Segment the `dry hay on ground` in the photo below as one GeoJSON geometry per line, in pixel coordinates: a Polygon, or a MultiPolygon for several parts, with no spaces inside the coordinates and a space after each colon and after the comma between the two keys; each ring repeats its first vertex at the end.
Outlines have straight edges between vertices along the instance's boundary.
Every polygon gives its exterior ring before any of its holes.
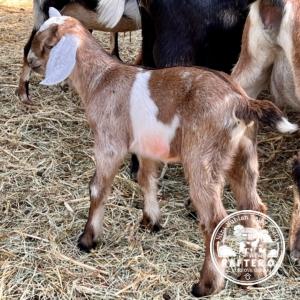
{"type": "MultiPolygon", "coordinates": [[[[76,247],[77,238],[82,231],[87,217],[89,202],[87,185],[93,173],[92,138],[77,96],[64,86],[49,88],[39,86],[40,77],[34,76],[31,88],[35,106],[26,108],[14,95],[22,60],[22,48],[31,30],[31,15],[29,11],[18,8],[6,8],[2,6],[0,10],[0,92],[1,96],[0,127],[0,299],[146,299],[160,299],[167,295],[172,299],[190,299],[190,285],[198,279],[203,256],[203,244],[195,221],[191,219],[183,206],[183,202],[188,196],[188,189],[183,180],[181,166],[169,168],[164,179],[160,184],[159,197],[162,213],[163,230],[155,235],[140,230],[138,224],[141,216],[142,196],[137,184],[130,181],[127,162],[114,181],[113,192],[107,205],[104,236],[98,248],[90,254],[82,254],[76,247]]],[[[291,181],[287,162],[300,146],[299,137],[281,136],[276,133],[266,132],[259,136],[259,150],[261,170],[259,189],[272,217],[281,227],[287,239],[292,205],[291,181]]],[[[225,290],[211,299],[297,299],[300,295],[300,269],[287,257],[279,273],[260,288],[246,291],[228,282],[225,290]]],[[[134,34],[130,43],[128,35],[122,43],[123,57],[126,61],[133,61],[138,51],[140,40],[139,34],[134,34]]],[[[225,203],[230,213],[234,210],[235,204],[231,193],[225,192],[225,203]]],[[[108,47],[109,35],[97,33],[101,43],[108,47]]],[[[291,114],[291,120],[300,122],[299,115],[291,114]]]]}

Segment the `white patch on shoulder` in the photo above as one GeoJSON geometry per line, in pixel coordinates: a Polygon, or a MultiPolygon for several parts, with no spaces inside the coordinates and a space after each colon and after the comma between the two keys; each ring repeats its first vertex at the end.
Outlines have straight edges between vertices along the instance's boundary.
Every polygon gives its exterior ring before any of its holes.
{"type": "Polygon", "coordinates": [[[54,17],[50,18],[43,23],[40,28],[38,32],[41,32],[46,30],[53,24],[61,25],[62,24],[66,21],[65,20],[69,18],[68,16],[61,16],[59,17],[54,17]]]}
{"type": "Polygon", "coordinates": [[[176,131],[179,126],[180,121],[178,116],[176,114],[170,124],[165,124],[157,119],[157,116],[159,112],[158,108],[151,97],[149,87],[149,80],[151,76],[151,70],[137,73],[135,81],[132,87],[130,98],[130,116],[132,124],[133,134],[133,141],[130,147],[130,150],[142,156],[158,160],[164,160],[168,158],[170,150],[170,144],[175,135],[176,131]]]}

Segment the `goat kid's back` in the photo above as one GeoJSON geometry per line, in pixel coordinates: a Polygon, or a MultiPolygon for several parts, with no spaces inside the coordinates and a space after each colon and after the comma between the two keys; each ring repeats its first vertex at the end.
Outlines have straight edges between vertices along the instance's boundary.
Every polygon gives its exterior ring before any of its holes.
{"type": "Polygon", "coordinates": [[[88,117],[93,128],[102,120],[101,124],[110,118],[111,130],[116,130],[115,134],[120,134],[119,125],[112,126],[117,122],[122,122],[128,129],[123,138],[130,136],[129,151],[148,158],[166,162],[181,161],[181,145],[188,141],[184,139],[192,133],[194,144],[196,138],[200,146],[215,151],[211,147],[222,148],[222,143],[227,144],[231,142],[238,144],[239,140],[243,135],[247,126],[257,121],[265,124],[281,132],[292,132],[296,130],[297,126],[290,124],[283,116],[282,112],[269,101],[260,101],[250,100],[238,86],[231,82],[227,75],[198,68],[177,67],[151,71],[118,64],[105,75],[105,82],[111,77],[110,86],[104,88],[102,84],[89,94],[90,99],[86,99],[88,111],[92,112],[88,117]],[[219,141],[218,145],[204,145],[204,139],[210,144],[212,136],[219,141]],[[121,87],[125,85],[126,93],[121,87]],[[103,110],[104,106],[110,109],[103,110]]]}

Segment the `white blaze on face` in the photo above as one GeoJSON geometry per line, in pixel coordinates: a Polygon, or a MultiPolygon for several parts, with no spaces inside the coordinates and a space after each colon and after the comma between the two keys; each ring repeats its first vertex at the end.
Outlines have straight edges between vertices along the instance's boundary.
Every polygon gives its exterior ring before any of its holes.
{"type": "Polygon", "coordinates": [[[157,118],[159,111],[151,96],[149,88],[149,80],[151,76],[151,71],[138,72],[131,91],[130,100],[130,115],[133,131],[133,142],[130,148],[130,150],[142,156],[158,160],[166,160],[169,156],[170,148],[170,144],[175,135],[176,131],[179,126],[179,118],[176,114],[170,124],[165,124],[158,120],[157,118]]]}

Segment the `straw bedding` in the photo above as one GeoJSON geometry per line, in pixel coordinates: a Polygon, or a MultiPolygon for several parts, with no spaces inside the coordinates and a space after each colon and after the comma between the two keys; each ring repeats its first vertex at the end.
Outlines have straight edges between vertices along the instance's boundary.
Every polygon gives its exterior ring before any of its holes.
{"type": "MultiPolygon", "coordinates": [[[[30,107],[24,105],[14,96],[22,60],[22,49],[31,30],[32,18],[28,1],[0,1],[0,100],[0,299],[190,299],[191,284],[197,280],[204,255],[203,242],[195,221],[190,217],[183,204],[188,197],[188,188],[183,179],[181,166],[174,166],[168,169],[164,178],[160,183],[159,198],[162,211],[163,230],[156,235],[143,231],[137,226],[141,217],[142,195],[137,183],[131,182],[127,160],[114,181],[113,191],[107,204],[104,235],[97,249],[88,254],[81,253],[76,246],[77,240],[84,227],[89,207],[88,184],[94,170],[92,148],[93,140],[78,98],[70,89],[63,85],[51,88],[39,86],[40,76],[33,76],[31,90],[35,105],[30,107]]],[[[287,239],[292,205],[292,192],[288,161],[299,148],[299,136],[283,136],[267,131],[261,131],[259,136],[260,176],[259,190],[264,202],[268,204],[270,216],[280,225],[287,239]]],[[[225,290],[210,299],[297,299],[300,295],[300,268],[287,256],[278,274],[261,287],[244,290],[228,282],[225,290]]],[[[122,57],[127,62],[133,62],[138,52],[140,43],[140,33],[134,33],[130,40],[129,35],[121,39],[122,57]]],[[[230,192],[225,190],[224,201],[229,213],[235,210],[235,202],[230,192]]],[[[103,46],[109,47],[109,34],[96,33],[103,46]]],[[[289,114],[292,121],[300,123],[299,114],[289,114]]]]}

